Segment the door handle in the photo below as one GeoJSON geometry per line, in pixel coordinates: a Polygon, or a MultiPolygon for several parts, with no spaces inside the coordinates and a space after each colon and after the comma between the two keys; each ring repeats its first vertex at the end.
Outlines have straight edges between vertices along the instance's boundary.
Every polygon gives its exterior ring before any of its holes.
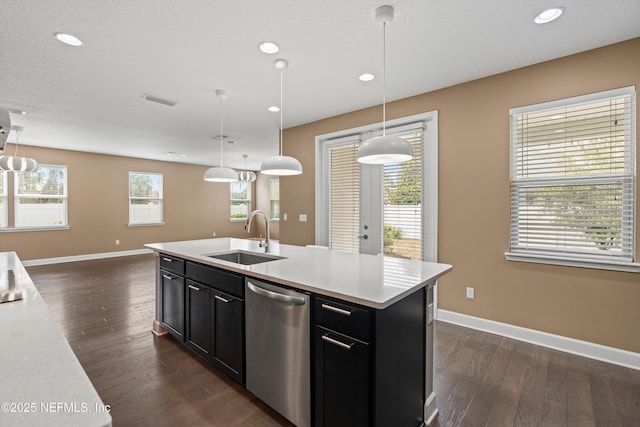
{"type": "Polygon", "coordinates": [[[260,287],[248,281],[247,282],[247,288],[253,292],[264,297],[277,301],[288,304],[297,305],[305,305],[305,299],[301,297],[291,296],[267,290],[260,287]]]}
{"type": "Polygon", "coordinates": [[[347,350],[351,350],[351,348],[355,343],[353,342],[349,344],[347,344],[333,338],[329,337],[329,333],[322,335],[322,340],[338,346],[347,350]]]}
{"type": "Polygon", "coordinates": [[[368,235],[367,234],[363,234],[363,235],[356,236],[360,239],[362,239],[367,240],[368,239],[368,235]]]}
{"type": "Polygon", "coordinates": [[[163,278],[164,278],[168,280],[172,280],[173,278],[173,277],[166,275],[163,274],[163,278]]]}
{"type": "Polygon", "coordinates": [[[188,289],[189,288],[196,291],[200,291],[202,289],[200,288],[192,285],[188,285],[188,289]]]}
{"type": "Polygon", "coordinates": [[[230,299],[223,298],[223,297],[218,295],[214,295],[214,298],[222,302],[227,303],[232,302],[232,300],[230,299]]]}

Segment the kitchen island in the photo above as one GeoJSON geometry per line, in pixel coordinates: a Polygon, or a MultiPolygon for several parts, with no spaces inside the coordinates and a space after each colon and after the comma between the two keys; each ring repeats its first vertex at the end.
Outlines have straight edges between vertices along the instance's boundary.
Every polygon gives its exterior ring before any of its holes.
{"type": "MultiPolygon", "coordinates": [[[[284,415],[298,425],[398,425],[417,426],[430,421],[437,413],[432,383],[433,361],[433,287],[437,279],[451,269],[451,265],[287,245],[271,242],[268,253],[254,240],[220,238],[144,245],[156,253],[156,317],[152,330],[157,334],[170,333],[192,350],[251,391],[252,358],[250,342],[245,342],[245,318],[249,319],[250,308],[245,306],[245,287],[258,281],[310,295],[310,321],[301,327],[308,331],[309,367],[310,408],[302,421],[284,415]]],[[[280,412],[278,403],[265,402],[280,412]]]]}
{"type": "Polygon", "coordinates": [[[48,427],[63,426],[111,426],[109,407],[103,403],[65,338],[58,327],[46,304],[35,287],[15,252],[0,253],[0,294],[20,293],[21,299],[0,304],[0,406],[0,424],[9,426],[44,426],[48,427]],[[14,286],[14,293],[8,290],[14,286]]]}

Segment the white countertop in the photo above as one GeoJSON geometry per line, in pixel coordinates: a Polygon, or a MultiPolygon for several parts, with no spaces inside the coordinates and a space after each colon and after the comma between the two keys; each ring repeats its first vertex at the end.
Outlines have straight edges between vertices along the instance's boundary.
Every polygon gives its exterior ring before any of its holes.
{"type": "Polygon", "coordinates": [[[257,240],[228,238],[208,239],[150,244],[144,245],[152,250],[236,272],[256,278],[260,278],[304,290],[349,301],[373,308],[385,308],[420,288],[434,283],[437,278],[452,269],[451,265],[438,263],[415,261],[390,257],[356,254],[330,250],[281,244],[272,241],[268,253],[287,258],[253,265],[243,265],[206,256],[236,250],[241,250],[264,253],[264,248],[260,248],[257,240]]]}
{"type": "Polygon", "coordinates": [[[46,304],[36,289],[15,252],[0,253],[0,293],[7,288],[9,270],[14,271],[16,288],[22,290],[23,300],[0,303],[0,426],[111,426],[111,417],[89,379],[57,325],[46,304]]]}

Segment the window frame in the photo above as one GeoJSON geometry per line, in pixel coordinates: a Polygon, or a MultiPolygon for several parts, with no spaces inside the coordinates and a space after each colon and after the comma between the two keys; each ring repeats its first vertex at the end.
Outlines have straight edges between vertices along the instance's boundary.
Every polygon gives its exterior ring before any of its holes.
{"type": "MultiPolygon", "coordinates": [[[[510,139],[510,160],[511,218],[509,238],[509,251],[505,253],[505,258],[510,261],[515,261],[632,272],[640,272],[640,264],[636,262],[636,175],[636,95],[635,86],[621,88],[510,109],[509,112],[511,124],[510,139]],[[629,107],[625,114],[629,121],[629,128],[624,137],[625,144],[623,173],[613,172],[596,174],[572,174],[565,177],[559,173],[550,177],[538,176],[528,177],[518,176],[518,168],[524,166],[518,159],[516,148],[517,140],[515,118],[525,114],[535,114],[562,108],[578,107],[582,104],[590,104],[623,97],[630,97],[629,107]],[[518,203],[524,193],[532,188],[555,187],[566,190],[580,186],[588,186],[620,183],[622,190],[621,211],[620,215],[621,233],[620,254],[600,254],[595,250],[581,250],[575,246],[550,246],[546,249],[540,245],[523,243],[518,228],[518,224],[524,212],[518,203]]],[[[586,141],[599,139],[594,135],[588,135],[580,139],[586,141]]],[[[553,231],[549,231],[547,236],[554,236],[553,231]]],[[[548,147],[558,150],[554,145],[548,147]]]]}
{"type": "Polygon", "coordinates": [[[164,177],[162,172],[151,172],[129,171],[127,183],[128,191],[127,190],[128,198],[128,227],[139,227],[164,225],[164,177]],[[139,175],[160,177],[160,184],[159,195],[156,197],[146,197],[142,196],[138,197],[132,197],[131,192],[131,179],[132,175],[139,175]],[[153,201],[155,200],[159,202],[160,210],[160,219],[152,221],[133,221],[132,214],[132,200],[149,200],[153,201]]]}
{"type": "Polygon", "coordinates": [[[13,172],[13,210],[12,227],[4,230],[11,231],[53,230],[62,229],[69,229],[68,206],[68,165],[40,164],[34,173],[42,168],[57,168],[63,171],[63,195],[50,195],[30,194],[20,195],[18,192],[20,181],[24,174],[34,172],[13,172]],[[38,198],[58,199],[62,200],[63,210],[63,223],[58,225],[38,225],[16,226],[19,208],[20,200],[29,198],[38,198]]]}
{"type": "Polygon", "coordinates": [[[251,182],[239,181],[229,182],[229,218],[230,222],[245,222],[249,216],[251,212],[252,202],[252,186],[251,182]],[[232,214],[234,202],[238,202],[247,203],[247,211],[245,217],[232,217],[232,214]],[[232,187],[239,184],[246,185],[247,189],[247,199],[234,199],[233,196],[234,192],[232,187]]]}

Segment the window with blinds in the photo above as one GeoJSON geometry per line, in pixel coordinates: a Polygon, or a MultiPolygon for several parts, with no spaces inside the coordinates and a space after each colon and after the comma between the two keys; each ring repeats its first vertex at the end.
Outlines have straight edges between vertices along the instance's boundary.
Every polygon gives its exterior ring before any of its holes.
{"type": "Polygon", "coordinates": [[[280,182],[279,178],[275,178],[270,180],[270,211],[271,219],[279,220],[280,216],[280,188],[279,184],[280,182]]]}
{"type": "Polygon", "coordinates": [[[359,253],[359,242],[357,238],[359,231],[360,209],[359,203],[360,195],[360,177],[359,164],[356,159],[358,144],[353,144],[329,147],[329,187],[330,209],[329,222],[330,244],[332,249],[336,250],[359,253]]]}
{"type": "Polygon", "coordinates": [[[599,263],[632,263],[634,259],[635,187],[635,88],[631,87],[511,110],[511,212],[510,253],[531,255],[552,260],[570,260],[599,263]]]}
{"type": "Polygon", "coordinates": [[[7,171],[0,172],[0,228],[8,228],[8,214],[7,191],[7,173],[7,171]]]}
{"type": "Polygon", "coordinates": [[[251,211],[251,182],[236,181],[230,183],[230,221],[245,221],[248,217],[251,211]]]}
{"type": "Polygon", "coordinates": [[[34,172],[20,172],[14,173],[15,189],[14,193],[15,203],[14,220],[16,228],[51,228],[68,226],[67,209],[67,167],[40,164],[34,172]]]}
{"type": "Polygon", "coordinates": [[[154,225],[163,223],[163,175],[160,173],[129,172],[129,225],[154,225]]]}
{"type": "Polygon", "coordinates": [[[399,136],[411,143],[414,157],[411,161],[383,166],[383,191],[384,197],[383,220],[383,251],[385,255],[389,255],[418,260],[423,260],[422,247],[422,173],[423,167],[422,163],[423,132],[421,131],[399,136]]]}

